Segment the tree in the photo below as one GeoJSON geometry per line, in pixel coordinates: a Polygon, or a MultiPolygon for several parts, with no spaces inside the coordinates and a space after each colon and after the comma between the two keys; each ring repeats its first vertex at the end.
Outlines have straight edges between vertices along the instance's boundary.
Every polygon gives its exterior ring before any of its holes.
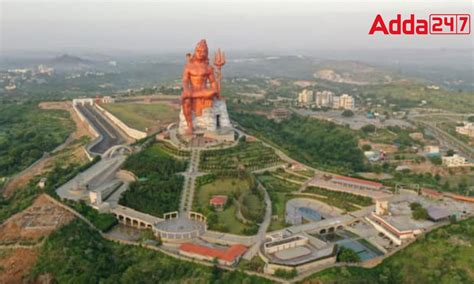
{"type": "Polygon", "coordinates": [[[371,133],[375,132],[376,128],[374,125],[370,124],[364,126],[360,129],[364,132],[367,133],[371,133]]]}
{"type": "Polygon", "coordinates": [[[370,144],[365,144],[363,145],[362,146],[362,150],[365,151],[370,151],[372,148],[370,144]]]}
{"type": "Polygon", "coordinates": [[[353,250],[349,248],[343,247],[341,247],[338,253],[337,260],[339,262],[350,262],[348,263],[360,262],[361,260],[359,255],[353,250]]]}
{"type": "Polygon", "coordinates": [[[431,163],[435,165],[441,165],[442,163],[442,159],[440,157],[436,156],[433,156],[429,158],[431,163]]]}
{"type": "Polygon", "coordinates": [[[350,117],[354,116],[354,115],[353,111],[349,110],[345,110],[340,114],[344,117],[350,117]]]}
{"type": "Polygon", "coordinates": [[[470,122],[474,122],[474,116],[470,116],[466,119],[470,122]]]}
{"type": "Polygon", "coordinates": [[[448,149],[446,155],[449,156],[453,156],[455,153],[455,151],[451,149],[448,149]]]}

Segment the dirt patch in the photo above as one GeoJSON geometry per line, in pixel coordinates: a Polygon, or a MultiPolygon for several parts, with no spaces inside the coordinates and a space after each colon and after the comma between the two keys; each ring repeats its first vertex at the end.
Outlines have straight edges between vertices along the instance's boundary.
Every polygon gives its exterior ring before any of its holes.
{"type": "MultiPolygon", "coordinates": [[[[15,190],[26,186],[33,177],[42,174],[45,169],[51,168],[57,158],[53,155],[48,155],[44,157],[32,167],[25,170],[14,176],[7,184],[3,193],[6,198],[10,197],[15,191],[15,190]]],[[[63,150],[68,148],[72,144],[83,136],[93,137],[89,130],[88,126],[85,122],[81,121],[79,117],[72,107],[71,102],[44,102],[39,104],[39,107],[43,109],[58,109],[65,110],[69,112],[76,125],[76,130],[67,140],[64,144],[60,146],[63,150]]],[[[86,155],[81,145],[74,145],[70,158],[81,160],[86,160],[86,155]]]]}
{"type": "Polygon", "coordinates": [[[4,250],[0,250],[0,283],[10,284],[22,283],[23,278],[28,274],[31,268],[35,263],[39,253],[37,249],[16,248],[18,249],[4,250]]]}
{"type": "Polygon", "coordinates": [[[395,145],[379,143],[372,143],[371,141],[367,140],[360,139],[358,145],[359,143],[359,147],[361,147],[363,146],[361,145],[368,144],[371,146],[372,150],[380,150],[385,152],[388,154],[394,153],[398,151],[398,149],[395,145]]]}
{"type": "Polygon", "coordinates": [[[8,245],[15,244],[20,245],[25,244],[27,245],[39,243],[42,239],[50,234],[58,228],[72,221],[75,217],[73,214],[56,204],[43,194],[35,200],[31,206],[21,212],[14,215],[4,222],[0,227],[0,245],[8,245]]]}

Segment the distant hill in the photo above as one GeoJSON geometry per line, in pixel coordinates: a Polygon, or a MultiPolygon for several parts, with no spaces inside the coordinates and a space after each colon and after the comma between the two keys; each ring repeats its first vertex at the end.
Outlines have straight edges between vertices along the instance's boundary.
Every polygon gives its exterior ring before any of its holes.
{"type": "Polygon", "coordinates": [[[77,70],[86,69],[92,66],[93,65],[93,61],[92,61],[75,56],[67,54],[63,54],[50,60],[45,64],[49,65],[58,70],[77,70]]]}
{"type": "Polygon", "coordinates": [[[316,78],[338,83],[342,83],[358,85],[386,84],[403,78],[398,75],[393,73],[382,68],[372,66],[358,62],[352,61],[324,61],[317,68],[318,70],[312,75],[316,78]]]}

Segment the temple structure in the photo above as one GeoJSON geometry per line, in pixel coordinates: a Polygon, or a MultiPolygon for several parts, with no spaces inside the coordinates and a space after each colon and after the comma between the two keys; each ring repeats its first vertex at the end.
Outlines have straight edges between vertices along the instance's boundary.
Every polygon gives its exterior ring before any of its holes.
{"type": "Polygon", "coordinates": [[[208,51],[206,40],[201,40],[197,45],[193,54],[187,54],[187,62],[184,67],[182,80],[183,90],[181,97],[181,108],[178,132],[185,140],[190,140],[194,137],[203,137],[220,141],[234,141],[234,131],[230,122],[225,101],[221,96],[221,80],[222,76],[221,69],[225,62],[225,55],[219,49],[215,54],[213,65],[214,67],[209,64],[208,51]]]}

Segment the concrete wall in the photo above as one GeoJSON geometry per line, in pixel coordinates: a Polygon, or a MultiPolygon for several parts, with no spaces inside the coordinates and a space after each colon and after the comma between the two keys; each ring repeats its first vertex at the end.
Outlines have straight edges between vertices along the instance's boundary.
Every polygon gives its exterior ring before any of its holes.
{"type": "Polygon", "coordinates": [[[91,122],[77,109],[76,104],[73,104],[73,108],[76,113],[77,113],[80,120],[86,123],[89,127],[89,129],[91,133],[96,139],[91,143],[84,147],[84,150],[89,160],[92,161],[94,157],[94,153],[93,155],[89,150],[97,144],[101,142],[103,138],[99,133],[93,126],[91,122]]]}
{"type": "Polygon", "coordinates": [[[126,134],[130,137],[138,140],[146,137],[147,135],[145,132],[134,129],[128,126],[123,122],[115,116],[100,106],[96,105],[97,108],[103,112],[103,114],[115,124],[126,134]]]}

